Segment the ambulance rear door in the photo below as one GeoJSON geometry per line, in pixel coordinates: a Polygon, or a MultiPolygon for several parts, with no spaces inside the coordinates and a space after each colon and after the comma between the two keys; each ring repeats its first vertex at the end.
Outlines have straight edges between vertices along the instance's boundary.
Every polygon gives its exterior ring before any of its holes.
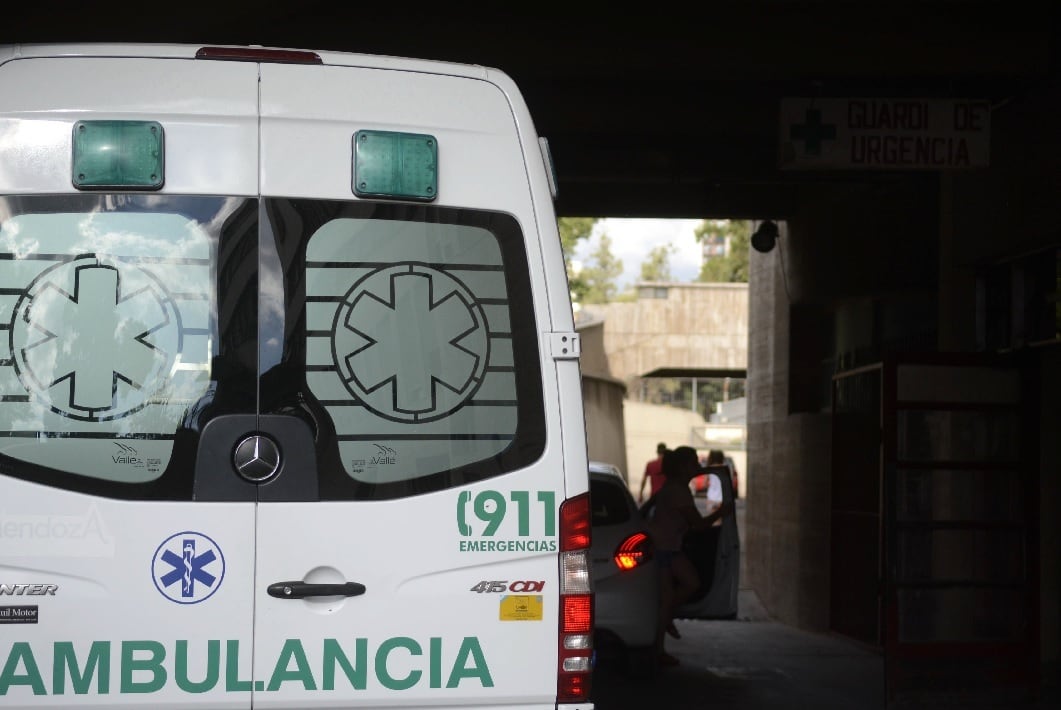
{"type": "MultiPolygon", "coordinates": [[[[541,340],[551,327],[526,154],[517,133],[518,117],[501,88],[487,80],[411,70],[381,60],[367,67],[262,64],[261,71],[261,172],[260,441],[246,452],[248,466],[260,468],[255,605],[255,708],[303,708],[318,703],[341,707],[508,706],[554,708],[557,696],[559,515],[565,492],[556,361],[544,355],[541,340]],[[402,155],[406,171],[422,170],[417,181],[392,180],[393,156],[402,155]]],[[[577,360],[561,363],[577,392],[577,360]]]]}
{"type": "Polygon", "coordinates": [[[254,415],[255,331],[239,329],[240,313],[255,314],[256,264],[229,258],[257,244],[257,79],[254,65],[204,64],[185,58],[118,58],[113,48],[80,49],[35,47],[0,65],[0,458],[0,706],[7,708],[250,708],[255,499],[204,502],[195,496],[201,478],[233,476],[228,457],[198,458],[199,425],[213,413],[240,409],[254,415]],[[105,154],[129,145],[148,147],[150,189],[124,183],[105,154]],[[240,367],[247,340],[251,343],[249,369],[240,367]],[[222,399],[249,386],[251,397],[222,399]]]}

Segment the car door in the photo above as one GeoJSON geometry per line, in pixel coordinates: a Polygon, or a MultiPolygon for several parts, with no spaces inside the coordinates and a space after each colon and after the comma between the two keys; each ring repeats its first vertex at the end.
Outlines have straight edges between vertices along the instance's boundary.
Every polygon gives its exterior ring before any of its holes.
{"type": "Polygon", "coordinates": [[[213,413],[241,409],[254,414],[254,399],[220,401],[223,394],[253,383],[253,365],[244,378],[239,354],[245,343],[235,325],[256,284],[233,280],[217,262],[257,240],[255,152],[220,174],[195,181],[199,194],[186,189],[204,152],[223,162],[235,151],[233,137],[256,126],[256,72],[249,66],[210,67],[185,60],[93,58],[23,58],[0,66],[0,135],[0,330],[0,672],[0,705],[6,708],[66,707],[81,703],[118,708],[190,707],[250,708],[254,500],[200,501],[195,493],[202,480],[231,472],[198,455],[201,426],[213,413]],[[75,191],[70,158],[75,120],[83,134],[111,130],[114,114],[166,127],[171,192],[136,195],[119,189],[75,191]],[[206,120],[198,113],[206,106],[223,107],[206,120]],[[196,100],[189,100],[187,86],[196,86],[196,100]]]}
{"type": "Polygon", "coordinates": [[[372,68],[261,65],[262,211],[260,337],[261,432],[278,445],[282,466],[259,484],[254,678],[257,707],[304,707],[317,701],[339,706],[501,705],[516,697],[552,708],[556,695],[558,606],[557,534],[563,463],[559,445],[546,446],[546,406],[558,407],[555,363],[543,368],[536,334],[548,328],[540,287],[529,266],[523,224],[533,222],[522,156],[511,139],[512,114],[478,108],[497,105],[497,90],[487,83],[372,68]],[[440,189],[455,207],[354,199],[351,188],[353,135],[364,128],[396,127],[438,140],[440,189]]]}
{"type": "MultiPolygon", "coordinates": [[[[728,619],[736,618],[738,607],[740,556],[740,543],[735,511],[721,518],[717,524],[709,529],[687,533],[683,547],[696,567],[701,581],[701,586],[691,599],[679,608],[678,616],[683,618],[728,619]]],[[[705,467],[708,482],[706,487],[717,486],[721,489],[723,504],[734,510],[735,498],[730,469],[724,465],[705,467]]],[[[706,499],[698,499],[698,503],[706,499]]]]}

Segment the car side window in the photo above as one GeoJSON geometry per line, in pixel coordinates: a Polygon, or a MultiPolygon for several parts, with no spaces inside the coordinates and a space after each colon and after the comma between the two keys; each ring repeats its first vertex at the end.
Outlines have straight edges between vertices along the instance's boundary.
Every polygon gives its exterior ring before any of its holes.
{"type": "Polygon", "coordinates": [[[591,480],[591,497],[592,525],[613,525],[627,522],[632,517],[627,497],[619,486],[609,484],[601,481],[591,480]]]}

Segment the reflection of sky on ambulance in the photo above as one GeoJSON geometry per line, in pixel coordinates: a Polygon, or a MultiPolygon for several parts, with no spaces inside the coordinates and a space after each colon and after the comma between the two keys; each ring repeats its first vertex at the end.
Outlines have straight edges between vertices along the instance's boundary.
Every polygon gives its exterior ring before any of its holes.
{"type": "Polygon", "coordinates": [[[46,270],[28,291],[20,306],[12,336],[22,376],[32,378],[39,393],[52,390],[75,410],[107,410],[112,408],[112,400],[131,399],[127,391],[153,388],[164,367],[178,350],[177,324],[172,304],[159,284],[138,267],[99,263],[92,257],[57,264],[46,270]]]}
{"type": "MultiPolygon", "coordinates": [[[[284,277],[278,259],[265,258],[260,260],[258,278],[259,294],[259,317],[263,319],[261,324],[263,333],[283,333],[285,312],[284,293],[284,277]]],[[[282,357],[282,341],[274,336],[263,339],[260,350],[260,369],[265,371],[279,364],[282,357]]]]}
{"type": "MultiPolygon", "coordinates": [[[[27,179],[39,181],[43,184],[69,184],[71,122],[67,120],[57,120],[0,118],[0,154],[4,154],[4,160],[0,161],[0,187],[19,185],[25,189],[27,179]]],[[[12,106],[5,106],[6,110],[14,110],[12,106]]],[[[0,214],[0,220],[8,216],[0,214]]]]}
{"type": "Polygon", "coordinates": [[[92,213],[40,214],[24,214],[4,220],[0,233],[0,243],[5,251],[20,259],[42,251],[41,244],[46,242],[48,252],[69,254],[96,253],[119,255],[129,257],[138,256],[169,260],[193,258],[204,259],[209,258],[209,240],[202,226],[179,215],[171,214],[121,212],[92,213]]]}
{"type": "Polygon", "coordinates": [[[40,247],[39,239],[27,237],[22,235],[23,230],[22,225],[17,218],[5,220],[0,231],[0,249],[16,259],[25,259],[28,255],[39,252],[40,247]]]}
{"type": "Polygon", "coordinates": [[[167,260],[190,258],[207,258],[209,241],[199,225],[179,215],[110,212],[89,214],[83,217],[78,230],[80,237],[70,248],[71,253],[100,253],[127,256],[149,256],[167,260]]]}
{"type": "MultiPolygon", "coordinates": [[[[32,295],[32,319],[36,327],[29,328],[23,347],[10,355],[33,353],[32,371],[21,374],[34,380],[37,390],[32,399],[54,397],[61,410],[74,400],[71,383],[55,385],[57,381],[89,366],[90,353],[113,353],[127,371],[116,382],[109,410],[116,413],[135,407],[148,397],[154,405],[197,398],[203,391],[205,376],[173,377],[178,369],[189,369],[180,363],[175,314],[166,307],[168,289],[175,297],[189,327],[205,332],[209,327],[207,314],[211,309],[203,298],[212,295],[209,261],[212,242],[201,224],[178,214],[133,212],[80,212],[49,214],[24,214],[5,219],[0,230],[0,248],[15,258],[0,268],[7,288],[28,289],[39,278],[32,295]],[[121,269],[120,280],[113,270],[99,269],[97,274],[109,274],[110,288],[106,301],[94,317],[88,305],[70,297],[76,291],[72,270],[61,274],[62,261],[32,258],[40,254],[97,254],[101,262],[121,269]],[[156,372],[159,362],[174,361],[170,370],[156,372]],[[170,333],[160,341],[160,333],[167,327],[170,333]],[[139,266],[124,262],[128,259],[139,261],[139,266]]],[[[6,408],[9,428],[31,430],[68,429],[46,407],[32,402],[6,408]]],[[[197,341],[194,353],[185,354],[192,369],[209,368],[209,354],[197,341]]],[[[112,422],[112,431],[142,430],[143,424],[112,422]]],[[[165,199],[159,196],[137,196],[142,209],[165,199]]],[[[95,363],[95,367],[108,382],[113,362],[95,363]]],[[[120,206],[129,196],[105,196],[110,207],[120,206]]],[[[224,220],[231,212],[217,213],[216,204],[205,216],[224,220]]],[[[13,295],[4,309],[8,317],[16,318],[13,295]]]]}

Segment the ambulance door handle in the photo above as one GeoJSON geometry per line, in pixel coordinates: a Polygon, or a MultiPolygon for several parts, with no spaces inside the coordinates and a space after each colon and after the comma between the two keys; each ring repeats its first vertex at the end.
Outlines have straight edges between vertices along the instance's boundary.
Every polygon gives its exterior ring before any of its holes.
{"type": "Polygon", "coordinates": [[[267,591],[270,596],[283,599],[297,599],[318,596],[357,596],[365,593],[366,588],[362,583],[350,582],[339,584],[316,584],[297,581],[275,583],[268,586],[267,591]]]}

